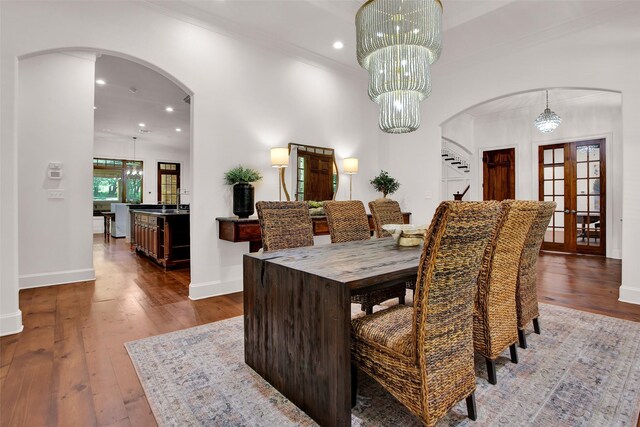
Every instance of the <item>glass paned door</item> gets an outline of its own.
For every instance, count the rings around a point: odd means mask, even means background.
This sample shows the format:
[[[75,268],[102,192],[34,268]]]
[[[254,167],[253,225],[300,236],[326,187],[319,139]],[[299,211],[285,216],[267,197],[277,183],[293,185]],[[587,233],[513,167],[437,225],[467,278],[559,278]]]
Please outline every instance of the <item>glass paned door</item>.
[[[176,163],[158,162],[158,203],[163,204],[177,204],[178,200],[178,194],[180,187],[180,164]]]
[[[540,161],[539,165],[540,173],[540,184],[539,189],[540,199],[546,201],[555,201],[557,205],[556,210],[551,219],[544,238],[544,244],[547,249],[558,250],[564,250],[565,244],[565,216],[564,212],[565,200],[565,148],[563,144],[540,147]]]
[[[597,254],[605,255],[605,177],[605,140],[594,140],[570,143],[539,146],[539,200],[555,201],[557,206],[546,232],[542,249],[570,252]]]
[[[605,209],[604,196],[604,188],[601,184],[604,179],[604,141],[587,141],[577,143],[574,152],[575,157],[576,193],[576,203],[571,211],[575,210],[576,224],[576,242],[577,252],[588,253],[604,254],[604,228],[605,222],[604,213]]]

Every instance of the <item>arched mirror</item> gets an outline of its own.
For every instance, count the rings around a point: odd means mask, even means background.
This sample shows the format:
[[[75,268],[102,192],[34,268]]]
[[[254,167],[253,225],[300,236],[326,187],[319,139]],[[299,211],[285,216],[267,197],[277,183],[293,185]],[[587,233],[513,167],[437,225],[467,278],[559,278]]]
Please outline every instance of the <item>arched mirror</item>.
[[[310,201],[334,200],[338,191],[339,177],[334,150],[330,148],[290,143],[288,144],[292,185],[292,194],[289,193],[284,176],[284,169],[281,169],[283,187],[287,200]]]

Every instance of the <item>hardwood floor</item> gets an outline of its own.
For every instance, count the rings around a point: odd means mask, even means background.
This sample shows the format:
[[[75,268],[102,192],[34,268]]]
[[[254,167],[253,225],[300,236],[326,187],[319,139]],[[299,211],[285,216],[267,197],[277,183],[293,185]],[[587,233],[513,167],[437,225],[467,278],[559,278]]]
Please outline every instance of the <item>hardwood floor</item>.
[[[189,268],[166,272],[142,257],[131,254],[124,239],[114,239],[106,243],[101,236],[94,238],[94,263],[97,281],[25,290],[20,292],[20,306],[23,313],[24,329],[22,333],[0,339],[1,357],[1,403],[0,426],[72,425],[77,426],[152,426],[156,424],[132,364],[124,347],[125,342],[242,315],[242,293],[196,301],[188,300]]]
[[[131,254],[127,245],[122,239],[105,242],[101,234],[94,239],[94,263],[97,281],[24,290],[20,294],[20,307],[23,312],[24,332],[0,339],[0,426],[72,425],[77,426],[152,426],[156,424],[132,364],[123,345],[125,342],[228,318],[242,314],[242,293],[195,301],[188,300],[189,269],[183,269],[165,272],[142,257]],[[539,285],[541,301],[632,320],[640,322],[640,306],[617,302],[621,262],[597,257],[573,256],[542,253],[539,263]]]

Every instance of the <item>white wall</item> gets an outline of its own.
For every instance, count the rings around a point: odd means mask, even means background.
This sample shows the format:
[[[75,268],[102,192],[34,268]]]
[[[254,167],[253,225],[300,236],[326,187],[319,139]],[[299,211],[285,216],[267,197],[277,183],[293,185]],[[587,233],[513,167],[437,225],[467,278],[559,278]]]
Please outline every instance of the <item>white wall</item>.
[[[621,230],[622,204],[622,97],[619,93],[601,92],[600,94],[563,103],[556,102],[551,105],[552,109],[562,117],[563,122],[553,133],[547,134],[540,133],[533,125],[533,120],[544,110],[544,105],[480,116],[475,119],[474,143],[476,147],[474,154],[477,173],[476,182],[476,194],[482,195],[481,187],[482,177],[481,160],[483,151],[505,147],[516,147],[516,195],[518,199],[538,200],[538,145],[577,141],[602,137],[606,139],[607,169],[607,257],[622,258],[622,240]]]
[[[91,201],[93,118],[95,55],[83,54],[49,54],[22,60],[19,64],[18,92],[20,96],[18,104],[18,189],[19,281],[22,288],[94,279],[91,236],[92,230],[92,205]],[[49,179],[47,175],[48,164],[53,161],[62,163],[62,180]],[[64,190],[64,199],[48,199],[48,193],[54,190]]]
[[[622,167],[622,217],[624,221],[622,248],[623,255],[621,300],[640,303],[640,262],[640,247],[636,244],[640,239],[640,169],[635,164],[640,153],[640,88],[637,71],[640,67],[640,40],[637,22],[640,16],[640,3],[628,2],[619,5],[620,18],[606,22],[593,24],[585,30],[555,38],[551,41],[522,49],[505,51],[501,45],[492,47],[490,55],[473,57],[465,63],[455,62],[447,66],[433,66],[433,93],[422,105],[422,127],[415,133],[398,137],[388,137],[381,141],[381,150],[390,168],[401,171],[400,179],[408,184],[400,188],[399,197],[406,199],[410,210],[425,217],[430,217],[439,199],[441,172],[440,151],[441,124],[470,107],[495,98],[518,92],[556,87],[605,89],[622,92],[622,135],[619,147],[623,156]]]
[[[63,48],[99,50],[137,58],[180,83],[187,92],[192,93],[192,134],[191,163],[192,167],[191,232],[192,255],[190,297],[197,298],[241,290],[242,254],[248,252],[248,244],[236,244],[219,240],[216,217],[231,215],[231,191],[222,181],[224,171],[239,164],[259,169],[266,178],[256,185],[256,200],[277,198],[277,174],[269,165],[269,148],[293,142],[334,147],[340,158],[351,156],[360,157],[361,173],[354,177],[354,196],[366,200],[375,197],[367,181],[379,171],[377,107],[367,99],[366,78],[353,80],[350,76],[273,52],[164,15],[142,2],[1,2],[2,116],[2,199],[9,200],[16,198],[15,180],[25,172],[17,169],[15,148],[20,134],[14,124],[16,103],[19,95],[14,88],[19,75],[15,64],[26,55]],[[0,307],[15,320],[17,311],[17,273],[13,256],[4,257],[21,239],[12,229],[17,222],[17,210],[10,204],[2,204],[2,292],[12,300]],[[339,193],[344,199],[348,190],[343,184]],[[77,249],[69,248],[69,257],[77,256]],[[90,228],[85,235],[91,239]],[[82,213],[90,221],[91,215]]]
[[[191,176],[190,147],[178,148],[155,144],[139,139],[136,143],[136,160],[143,161],[143,203],[157,203],[157,162],[166,162],[179,163],[181,171],[180,183],[181,197],[181,203],[190,203]],[[94,140],[93,156],[98,157],[133,160],[133,143],[131,139],[119,138],[115,137],[107,140],[99,139]]]

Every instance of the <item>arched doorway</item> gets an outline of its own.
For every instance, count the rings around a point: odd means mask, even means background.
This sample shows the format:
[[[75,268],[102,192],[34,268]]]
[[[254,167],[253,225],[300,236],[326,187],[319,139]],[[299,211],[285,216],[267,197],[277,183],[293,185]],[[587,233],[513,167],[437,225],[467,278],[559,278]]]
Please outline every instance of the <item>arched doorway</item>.
[[[130,108],[129,115],[134,128],[129,131],[104,127],[98,129],[102,139],[102,152],[94,153],[94,115],[101,111],[95,91],[108,87],[96,81],[96,60],[111,58],[112,64],[129,64],[131,69],[147,69],[151,75],[157,74],[156,82],[162,80],[169,81],[186,95],[175,102],[174,111],[161,111],[168,116],[179,108],[187,113],[186,123],[190,124],[191,104],[184,104],[182,98],[190,98],[193,94],[169,74],[141,60],[117,53],[83,49],[60,49],[21,57],[18,64],[19,105],[18,124],[18,199],[19,281],[20,289],[91,280],[95,277],[91,247],[93,241],[92,188],[96,159],[120,160],[123,175],[131,164],[142,160],[133,157],[147,156],[150,149],[139,151],[145,139],[154,141],[144,118],[137,118]],[[128,189],[130,194],[138,192],[141,203],[157,202],[157,175],[161,163],[183,166],[183,182],[190,182],[191,137],[188,126],[172,127],[173,132],[180,128],[186,154],[178,161],[170,154],[150,155],[148,162],[142,162],[144,175],[137,188],[133,179],[126,183],[125,174],[115,192],[120,198]],[[139,97],[142,91],[154,92],[153,79],[146,78],[142,83],[119,84],[119,90]],[[116,123],[121,114],[115,106],[117,102],[107,102],[102,111],[109,116],[106,122]],[[163,102],[150,96],[141,101],[153,109]],[[169,119],[150,130],[160,136],[158,129],[169,124]],[[137,140],[138,153],[134,156],[132,145],[134,135]],[[60,179],[52,179],[49,170],[60,171]],[[133,102],[124,100],[120,108],[130,107]],[[123,82],[136,76],[135,72],[124,77]],[[116,99],[121,95],[113,94],[110,98]],[[184,294],[188,294],[188,279]],[[141,108],[133,109],[140,114]]]
[[[597,247],[609,257],[619,257],[621,250],[621,227],[617,226],[620,222],[622,213],[621,186],[613,183],[622,183],[622,154],[621,150],[622,118],[622,98],[621,93],[607,90],[576,88],[554,88],[549,90],[549,107],[563,118],[561,125],[552,133],[542,133],[534,127],[534,121],[545,108],[545,89],[540,89],[514,93],[480,103],[466,109],[446,120],[441,126],[443,138],[453,139],[471,151],[473,168],[471,188],[471,197],[480,201],[484,192],[483,159],[487,153],[508,149],[513,150],[515,159],[515,189],[517,199],[554,200],[558,203],[558,212],[554,215],[549,233],[552,245],[556,240],[571,241],[573,251],[584,246],[589,254]],[[546,165],[540,162],[540,147],[555,146],[604,139],[602,156],[609,163],[609,167],[603,170],[601,195],[589,192],[596,180],[600,182],[600,178],[584,175],[564,178],[564,161]],[[554,176],[547,176],[550,169],[560,167],[562,162],[563,171],[557,176],[562,178],[554,182]],[[565,201],[571,191],[564,189],[565,183],[568,189],[573,188],[573,200]],[[597,207],[602,209],[602,215],[596,215],[593,211]],[[558,191],[552,191],[554,186],[558,186]],[[579,218],[588,218],[580,223]],[[556,249],[567,250],[565,246]],[[591,204],[583,204],[588,199]],[[606,223],[615,226],[606,227]]]

